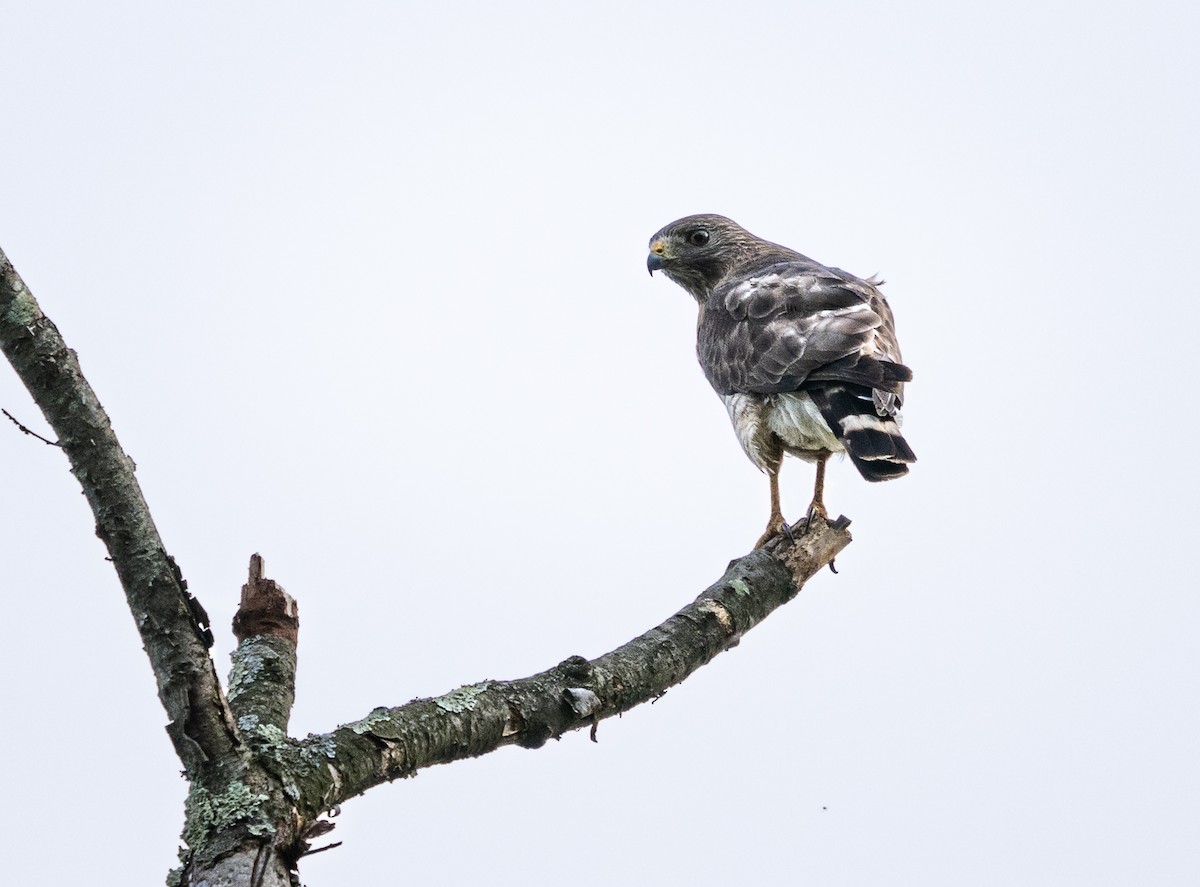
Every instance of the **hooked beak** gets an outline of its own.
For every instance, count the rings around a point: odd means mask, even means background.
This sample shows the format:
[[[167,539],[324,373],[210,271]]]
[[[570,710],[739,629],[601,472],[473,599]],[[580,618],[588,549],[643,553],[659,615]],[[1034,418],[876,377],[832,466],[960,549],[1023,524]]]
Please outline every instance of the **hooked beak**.
[[[666,245],[664,241],[660,239],[654,241],[650,246],[650,254],[647,259],[647,267],[651,277],[656,270],[662,270],[665,266],[665,261],[664,257],[666,249]]]

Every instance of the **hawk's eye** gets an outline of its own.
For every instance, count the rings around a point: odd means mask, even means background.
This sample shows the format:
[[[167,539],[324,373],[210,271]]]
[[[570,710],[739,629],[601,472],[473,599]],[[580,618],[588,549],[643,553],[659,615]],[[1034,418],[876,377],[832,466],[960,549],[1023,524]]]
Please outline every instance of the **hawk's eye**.
[[[710,239],[710,235],[708,231],[703,229],[699,229],[690,234],[688,239],[693,245],[700,246],[706,245]]]

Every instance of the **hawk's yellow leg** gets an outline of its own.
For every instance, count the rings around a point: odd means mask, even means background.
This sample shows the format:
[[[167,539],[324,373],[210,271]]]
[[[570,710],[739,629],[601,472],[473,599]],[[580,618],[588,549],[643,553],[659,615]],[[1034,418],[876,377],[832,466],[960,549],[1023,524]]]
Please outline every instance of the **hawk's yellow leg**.
[[[829,457],[828,452],[816,460],[816,474],[813,499],[809,507],[807,515],[806,528],[810,525],[814,516],[819,514],[827,523],[828,515],[823,500],[826,462]]]
[[[786,533],[791,536],[790,530],[781,513],[779,486],[779,467],[772,471],[768,471],[770,483],[771,512],[767,526],[763,534],[755,544],[754,548],[762,548],[769,540],[782,533]],[[828,516],[823,500],[826,462],[830,454],[827,453],[816,460],[816,473],[813,499],[810,504],[804,526],[800,530],[801,534],[808,529],[814,516],[818,515],[827,522]]]
[[[763,534],[755,544],[755,548],[762,548],[770,539],[787,530],[787,525],[781,513],[779,486],[779,466],[772,471],[768,471],[770,484],[771,512],[767,527]]]

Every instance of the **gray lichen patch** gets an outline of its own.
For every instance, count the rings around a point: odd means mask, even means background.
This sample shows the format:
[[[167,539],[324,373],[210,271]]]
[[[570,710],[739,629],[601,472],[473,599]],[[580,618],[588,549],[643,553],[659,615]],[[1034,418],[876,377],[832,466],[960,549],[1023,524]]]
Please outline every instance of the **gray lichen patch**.
[[[238,725],[253,748],[257,758],[267,766],[270,771],[282,777],[295,762],[298,756],[295,742],[280,728],[272,724],[258,723],[256,715],[245,715],[238,719]],[[253,720],[254,725],[248,728],[247,724]]]
[[[192,850],[201,847],[213,835],[221,833],[236,825],[243,825],[251,835],[266,835],[274,833],[275,829],[265,812],[265,802],[269,800],[268,795],[255,793],[243,782],[233,781],[220,794],[214,795],[202,786],[194,783],[185,804],[186,823],[182,838]]]
[[[452,713],[461,713],[474,710],[477,703],[477,697],[491,687],[491,683],[483,682],[478,684],[461,687],[433,700],[439,709]]]
[[[343,725],[358,735],[371,734],[376,726],[389,722],[391,710],[385,707],[377,707],[366,716],[358,721]]]
[[[266,660],[279,659],[279,654],[265,643],[254,643],[261,638],[254,638],[242,643],[232,656],[233,664],[230,674],[228,697],[231,702],[247,690],[262,673],[266,665]]]
[[[286,731],[294,696],[295,682],[295,649],[288,641],[270,636],[258,635],[242,640],[237,649],[233,652],[227,697],[234,714],[239,720],[251,714],[258,719],[250,730],[258,729],[266,725],[273,725],[282,730]]]
[[[299,753],[301,760],[307,764],[314,765],[323,758],[334,760],[337,755],[337,747],[333,736],[329,734],[323,734],[317,735],[311,734],[299,743]]]
[[[747,582],[741,578],[736,578],[729,581],[728,585],[735,593],[741,596],[747,596],[751,594],[750,588]]]
[[[9,304],[5,319],[9,323],[19,326],[29,327],[35,323],[42,315],[39,307],[26,288],[22,285],[16,295]]]
[[[259,724],[254,731],[255,739],[266,745],[273,746],[279,746],[287,743],[288,737],[286,733],[278,727],[272,724]]]

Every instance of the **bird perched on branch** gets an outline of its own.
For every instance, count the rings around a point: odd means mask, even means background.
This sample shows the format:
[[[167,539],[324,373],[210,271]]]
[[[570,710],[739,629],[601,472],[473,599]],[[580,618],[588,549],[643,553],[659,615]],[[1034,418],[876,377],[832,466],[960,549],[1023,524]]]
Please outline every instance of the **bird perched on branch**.
[[[699,307],[697,353],[705,375],[725,405],[745,455],[770,479],[771,515],[757,548],[788,527],[781,514],[778,479],[784,453],[817,463],[814,496],[807,516],[826,515],[823,498],[825,464],[830,455],[844,452],[867,481],[881,481],[903,476],[916,457],[899,430],[903,383],[911,380],[911,371],[903,365],[891,311],[875,279],[863,280],[839,269],[826,267],[795,251],[761,239],[721,215],[705,214],[685,217],[667,225],[651,238],[647,263],[650,273],[660,270],[694,297]]]

